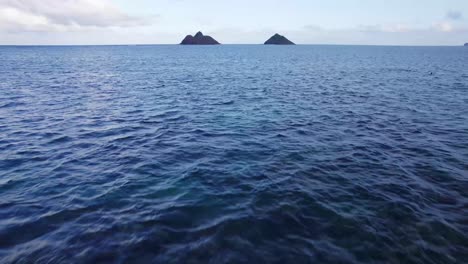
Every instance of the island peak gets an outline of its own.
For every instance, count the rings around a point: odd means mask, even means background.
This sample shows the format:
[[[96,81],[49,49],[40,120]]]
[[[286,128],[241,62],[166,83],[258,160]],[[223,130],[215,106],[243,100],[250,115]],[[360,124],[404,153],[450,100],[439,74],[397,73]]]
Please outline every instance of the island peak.
[[[204,35],[202,35],[204,34],[200,31],[196,33],[195,36],[189,35],[188,34],[180,44],[183,45],[219,45],[220,43],[210,36]]]
[[[269,39],[265,42],[265,45],[295,45],[295,43],[294,43],[285,37],[277,33],[274,35]]]

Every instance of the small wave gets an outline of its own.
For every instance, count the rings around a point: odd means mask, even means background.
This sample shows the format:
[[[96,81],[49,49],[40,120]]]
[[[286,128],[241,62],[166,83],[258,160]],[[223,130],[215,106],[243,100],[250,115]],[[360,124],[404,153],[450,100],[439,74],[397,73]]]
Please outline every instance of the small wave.
[[[62,136],[55,138],[48,142],[47,144],[51,144],[52,145],[57,144],[61,144],[73,141],[73,138],[72,138],[68,136]]]
[[[2,105],[0,105],[0,109],[5,108],[11,108],[21,106],[25,106],[26,104],[22,102],[10,102]]]
[[[232,105],[236,102],[233,100],[227,100],[229,101],[224,101],[211,104],[213,105]]]

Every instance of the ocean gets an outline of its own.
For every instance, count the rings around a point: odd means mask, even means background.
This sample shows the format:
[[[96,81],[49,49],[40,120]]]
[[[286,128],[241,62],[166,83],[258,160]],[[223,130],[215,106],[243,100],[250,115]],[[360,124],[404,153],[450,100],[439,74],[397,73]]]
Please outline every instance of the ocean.
[[[157,45],[153,46],[74,46],[0,47],[0,263],[464,263],[468,257],[468,48],[459,47],[316,46],[312,45],[284,46],[239,45],[203,46]]]

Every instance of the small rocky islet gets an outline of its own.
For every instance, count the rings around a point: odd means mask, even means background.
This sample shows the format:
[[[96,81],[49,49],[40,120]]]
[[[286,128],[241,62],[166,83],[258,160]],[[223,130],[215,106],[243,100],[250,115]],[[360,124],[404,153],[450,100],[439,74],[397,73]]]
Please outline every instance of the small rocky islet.
[[[194,35],[196,36],[188,35],[186,36],[180,44],[183,45],[220,45],[220,43],[216,40],[210,36],[206,35],[205,35],[201,32],[199,32]]]
[[[286,37],[279,34],[276,34],[274,35],[263,44],[268,45],[295,45],[295,43],[294,43],[288,39]]]

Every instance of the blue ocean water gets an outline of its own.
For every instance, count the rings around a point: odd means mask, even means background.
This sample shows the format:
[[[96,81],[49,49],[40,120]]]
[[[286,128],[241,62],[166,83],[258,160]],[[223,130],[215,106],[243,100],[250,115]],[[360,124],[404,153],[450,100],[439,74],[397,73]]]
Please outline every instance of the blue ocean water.
[[[468,49],[452,47],[293,46],[279,47],[225,45],[216,47],[149,46],[55,47],[0,47],[0,263],[462,263],[468,259],[468,59]]]

